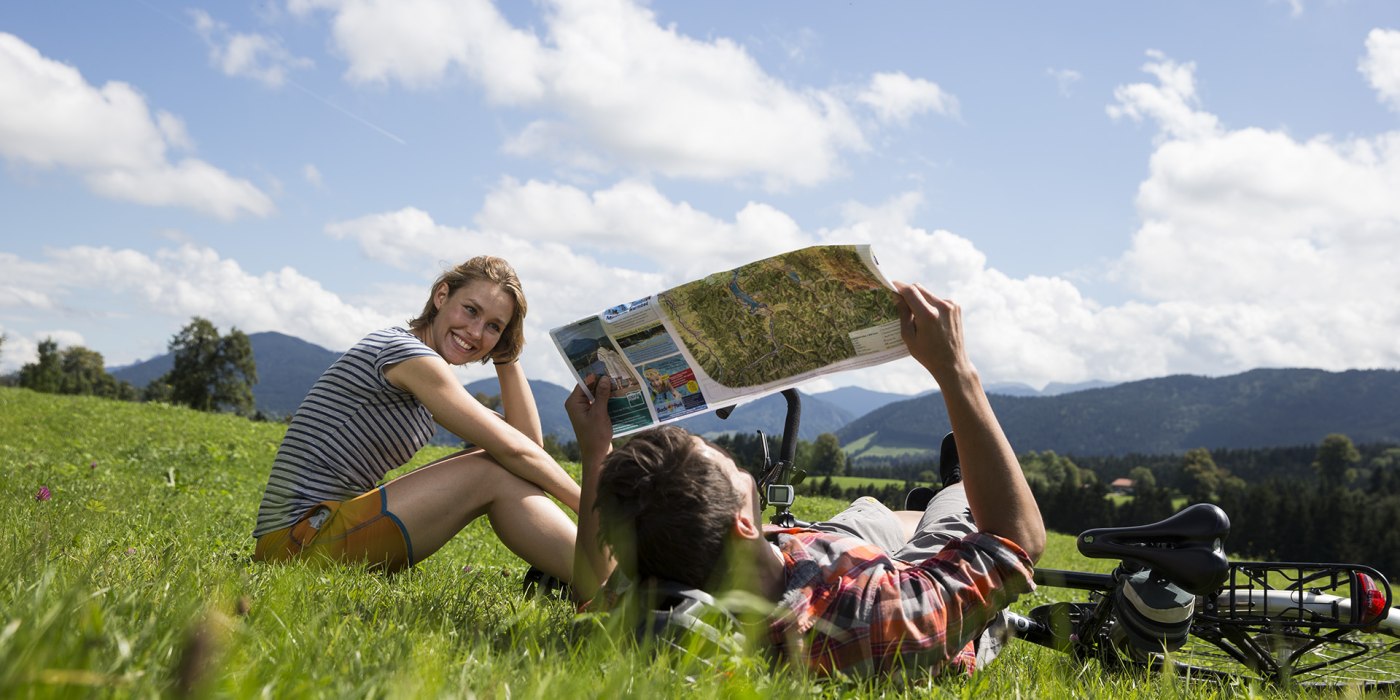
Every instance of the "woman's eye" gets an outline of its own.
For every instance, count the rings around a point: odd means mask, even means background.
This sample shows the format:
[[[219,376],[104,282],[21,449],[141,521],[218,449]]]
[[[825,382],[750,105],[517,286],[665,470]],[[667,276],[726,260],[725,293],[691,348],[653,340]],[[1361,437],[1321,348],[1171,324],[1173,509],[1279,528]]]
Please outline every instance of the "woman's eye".
[[[477,314],[477,310],[474,306],[470,305],[465,305],[465,309],[469,315],[474,316]]]
[[[501,330],[500,326],[494,323],[488,324],[488,328],[495,333],[499,333]]]

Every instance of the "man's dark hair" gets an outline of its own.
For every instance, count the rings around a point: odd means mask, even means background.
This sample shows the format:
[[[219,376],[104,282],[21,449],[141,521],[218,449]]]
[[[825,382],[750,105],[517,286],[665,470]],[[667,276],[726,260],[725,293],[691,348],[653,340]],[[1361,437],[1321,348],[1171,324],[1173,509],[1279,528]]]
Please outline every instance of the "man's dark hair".
[[[637,434],[606,458],[599,479],[596,507],[599,513],[600,538],[610,547],[624,573],[635,580],[654,578],[667,579],[702,589],[712,586],[741,498],[729,476],[701,451],[701,447],[689,432],[673,426],[663,426]]]

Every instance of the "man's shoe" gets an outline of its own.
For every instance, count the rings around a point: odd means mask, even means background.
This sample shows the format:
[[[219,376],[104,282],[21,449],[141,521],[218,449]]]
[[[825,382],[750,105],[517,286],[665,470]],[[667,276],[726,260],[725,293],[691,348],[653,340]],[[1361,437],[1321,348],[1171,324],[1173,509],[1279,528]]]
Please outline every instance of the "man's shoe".
[[[943,486],[947,487],[959,483],[962,479],[958,454],[954,434],[949,431],[942,440],[939,452],[939,471]]]
[[[533,597],[537,595],[566,601],[572,598],[572,590],[569,584],[531,565],[525,576],[523,582],[523,592],[526,597]]]
[[[910,490],[906,496],[904,509],[910,511],[916,511],[921,512],[925,510],[936,493],[932,488],[924,486],[919,486]]]

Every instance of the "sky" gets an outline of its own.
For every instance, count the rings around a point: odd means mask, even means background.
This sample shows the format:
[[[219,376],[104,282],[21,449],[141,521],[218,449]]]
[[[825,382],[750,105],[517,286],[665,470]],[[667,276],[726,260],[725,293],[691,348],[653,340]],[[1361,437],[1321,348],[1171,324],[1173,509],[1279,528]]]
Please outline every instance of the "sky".
[[[113,367],[163,354],[171,337],[196,316],[249,333],[278,330],[339,352],[369,332],[415,316],[439,272],[476,254],[497,254],[515,264],[529,300],[524,365],[530,377],[571,385],[569,370],[548,339],[548,329],[699,277],[795,248],[825,243],[871,244],[887,278],[920,283],[962,306],[969,353],[986,383],[1118,382],[1177,374],[1222,376],[1260,367],[1400,368],[1400,3],[1384,0],[1007,3],[633,2],[626,0],[281,0],[206,2],[50,0],[0,3],[0,362],[0,374],[34,360],[41,339],[98,350]],[[851,385],[904,394],[933,388],[928,375],[909,359],[815,380],[811,392]],[[489,366],[461,369],[464,382],[491,375]]]

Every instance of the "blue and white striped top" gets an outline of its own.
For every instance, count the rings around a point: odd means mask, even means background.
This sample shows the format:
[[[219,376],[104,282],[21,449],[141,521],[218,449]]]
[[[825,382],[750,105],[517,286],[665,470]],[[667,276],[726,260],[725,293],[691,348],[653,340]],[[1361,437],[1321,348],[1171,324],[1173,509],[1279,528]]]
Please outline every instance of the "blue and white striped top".
[[[258,513],[254,537],[290,526],[309,509],[323,501],[345,501],[372,490],[389,470],[405,464],[435,433],[435,424],[428,410],[412,394],[392,385],[383,374],[387,367],[419,356],[437,356],[436,352],[401,327],[372,332],[343,355],[321,375],[299,407],[278,450]]]

